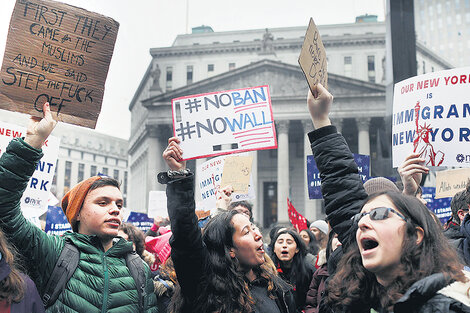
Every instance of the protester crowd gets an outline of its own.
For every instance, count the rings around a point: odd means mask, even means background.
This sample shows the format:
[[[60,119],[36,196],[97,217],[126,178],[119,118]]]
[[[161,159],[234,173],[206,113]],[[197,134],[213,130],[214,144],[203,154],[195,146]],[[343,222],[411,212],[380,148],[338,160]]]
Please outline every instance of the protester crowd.
[[[297,229],[289,225],[273,225],[269,230],[269,243],[265,241],[253,217],[252,206],[248,201],[236,202],[231,200],[232,186],[221,186],[212,216],[195,210],[195,175],[187,169],[178,137],[171,137],[162,156],[170,171],[158,173],[158,181],[166,187],[169,220],[157,216],[151,229],[146,234],[130,224],[123,223],[123,199],[118,182],[112,178],[96,176],[84,180],[71,189],[62,199],[61,206],[73,230],[61,236],[48,235],[28,221],[21,213],[20,200],[37,163],[42,158],[42,146],[56,125],[47,102],[43,106],[44,117],[32,119],[24,138],[15,138],[0,159],[0,312],[226,312],[255,313],[336,312],[470,312],[470,178],[466,189],[456,194],[451,201],[452,216],[444,226],[426,206],[420,186],[423,175],[429,171],[419,154],[410,154],[397,170],[401,178],[400,187],[384,177],[374,178],[363,184],[349,147],[328,117],[334,97],[319,83],[313,93],[309,91],[307,105],[315,130],[307,134],[322,181],[322,192],[325,203],[326,219],[308,223],[309,228]]]

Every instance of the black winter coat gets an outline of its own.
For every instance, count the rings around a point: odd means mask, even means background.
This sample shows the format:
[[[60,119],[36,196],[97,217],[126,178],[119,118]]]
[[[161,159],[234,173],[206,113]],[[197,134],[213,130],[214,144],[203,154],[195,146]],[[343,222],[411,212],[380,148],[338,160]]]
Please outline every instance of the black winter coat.
[[[24,297],[20,302],[16,303],[12,303],[10,307],[10,312],[13,313],[29,312],[30,313],[44,313],[45,311],[42,301],[35,284],[27,275],[20,273],[21,277],[23,278],[25,289]],[[3,257],[0,261],[0,282],[7,278],[11,271],[10,267]]]
[[[172,248],[171,254],[184,303],[181,313],[193,313],[195,304],[201,299],[201,284],[204,280],[205,269],[208,261],[208,254],[207,249],[202,240],[201,230],[198,225],[198,220],[195,212],[194,189],[194,175],[191,174],[184,178],[170,179],[164,171],[157,176],[160,183],[167,184],[166,195],[167,193],[167,207],[171,223],[172,233],[170,240],[170,244]],[[273,279],[275,285],[276,301],[277,305],[282,313],[296,313],[295,302],[292,292],[292,289],[278,277],[276,275]]]

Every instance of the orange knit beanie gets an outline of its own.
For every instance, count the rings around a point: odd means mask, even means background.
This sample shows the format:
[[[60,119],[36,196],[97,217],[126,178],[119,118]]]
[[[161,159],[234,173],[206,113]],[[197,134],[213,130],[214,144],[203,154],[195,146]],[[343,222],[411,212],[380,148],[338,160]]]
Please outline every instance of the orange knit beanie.
[[[88,193],[90,188],[94,182],[102,178],[99,176],[93,176],[75,185],[72,189],[68,191],[62,199],[61,204],[62,209],[72,227],[73,231],[78,231],[76,228],[76,220],[82,206],[85,198]]]

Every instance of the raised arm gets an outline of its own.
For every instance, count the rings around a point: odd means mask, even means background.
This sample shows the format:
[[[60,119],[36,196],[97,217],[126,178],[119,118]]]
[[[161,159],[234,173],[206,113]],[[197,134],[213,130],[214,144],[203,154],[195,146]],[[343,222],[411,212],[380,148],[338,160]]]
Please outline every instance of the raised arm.
[[[178,280],[184,297],[190,302],[195,301],[197,294],[198,286],[202,279],[207,251],[203,244],[201,230],[198,226],[195,212],[194,189],[194,175],[190,173],[184,173],[186,166],[186,161],[181,161],[183,152],[180,147],[178,138],[173,137],[169,139],[169,144],[163,153],[163,157],[173,174],[171,178],[166,172],[158,174],[160,183],[167,183],[167,207],[173,235],[170,240],[170,244],[172,248],[171,254],[174,264]],[[179,171],[181,175],[176,174],[175,171]]]
[[[351,152],[343,136],[337,132],[336,127],[332,126],[329,117],[330,108],[333,102],[333,96],[319,83],[314,91],[315,96],[309,91],[307,102],[308,108],[315,130],[308,134],[315,160],[320,173],[322,183],[321,187],[326,209],[327,218],[331,226],[338,235],[339,239],[345,247],[355,238],[352,232],[352,223],[350,219],[352,216],[360,211],[362,204],[367,195],[364,189],[358,173],[358,169]]]
[[[11,242],[15,245],[19,252],[28,261],[26,265],[40,292],[43,287],[43,283],[54,266],[63,243],[57,236],[49,236],[25,219],[21,212],[20,205],[20,200],[35,169],[37,163],[43,155],[41,149],[45,141],[55,127],[56,122],[52,117],[48,102],[43,107],[44,115],[42,119],[32,118],[24,139],[16,138],[10,143],[0,160],[0,227]]]

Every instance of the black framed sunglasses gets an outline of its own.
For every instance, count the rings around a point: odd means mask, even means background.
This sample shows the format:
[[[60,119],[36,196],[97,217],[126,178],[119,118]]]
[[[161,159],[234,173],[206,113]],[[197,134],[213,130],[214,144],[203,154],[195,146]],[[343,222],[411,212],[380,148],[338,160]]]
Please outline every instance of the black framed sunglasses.
[[[374,209],[369,212],[363,212],[355,214],[351,219],[356,224],[358,223],[360,219],[366,215],[369,215],[371,220],[384,220],[388,218],[389,216],[389,212],[393,212],[401,218],[406,222],[407,218],[403,215],[395,210],[391,208],[385,207],[379,207]]]

